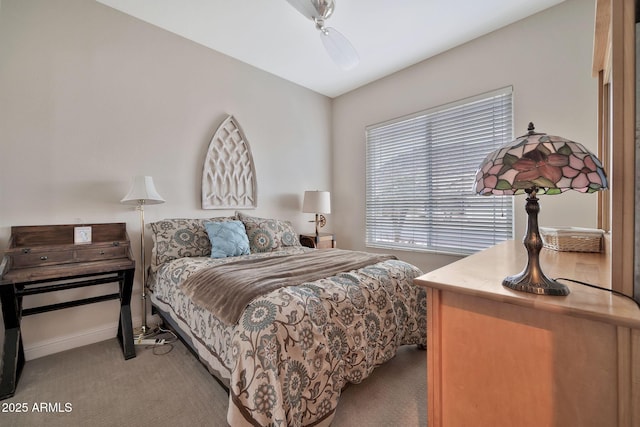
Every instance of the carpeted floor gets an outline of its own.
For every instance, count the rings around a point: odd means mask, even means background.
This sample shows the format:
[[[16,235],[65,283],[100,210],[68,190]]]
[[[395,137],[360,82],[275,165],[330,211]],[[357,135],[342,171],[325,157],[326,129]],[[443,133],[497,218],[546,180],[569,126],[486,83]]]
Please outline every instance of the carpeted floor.
[[[118,342],[114,339],[27,362],[14,397],[0,402],[0,425],[25,427],[34,426],[89,426],[93,427],[108,426],[226,426],[227,393],[180,342],[173,343],[173,351],[160,355],[170,347],[147,348],[136,346],[137,358],[124,361]],[[363,383],[350,386],[344,391],[332,427],[361,426],[426,426],[426,353],[413,346],[402,347],[394,359],[379,368]]]

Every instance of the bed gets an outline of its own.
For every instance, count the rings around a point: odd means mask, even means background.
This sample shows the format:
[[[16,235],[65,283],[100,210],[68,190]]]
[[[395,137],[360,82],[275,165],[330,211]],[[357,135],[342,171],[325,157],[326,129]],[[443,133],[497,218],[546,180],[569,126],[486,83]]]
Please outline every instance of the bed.
[[[173,219],[151,223],[153,245],[148,285],[154,310],[176,331],[213,375],[229,390],[229,403],[227,420],[231,426],[255,425],[292,426],[328,426],[333,418],[341,391],[350,383],[360,383],[378,366],[394,357],[400,345],[416,345],[424,349],[426,343],[426,292],[413,284],[413,279],[422,274],[418,268],[389,256],[337,249],[312,249],[301,246],[290,222],[251,216],[238,212],[234,216],[205,219]]]

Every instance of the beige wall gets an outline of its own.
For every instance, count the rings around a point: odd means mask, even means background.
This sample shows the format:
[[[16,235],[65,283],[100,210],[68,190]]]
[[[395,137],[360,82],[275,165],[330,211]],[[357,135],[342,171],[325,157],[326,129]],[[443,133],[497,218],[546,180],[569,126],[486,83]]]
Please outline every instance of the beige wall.
[[[135,210],[118,202],[128,191],[133,175],[152,175],[165,204],[147,207],[145,214],[147,222],[170,217],[204,217],[226,215],[230,211],[200,210],[200,180],[207,147],[217,127],[229,113],[236,117],[250,142],[258,177],[258,208],[247,213],[290,219],[299,231],[312,231],[309,215],[300,213],[304,189],[330,189],[330,99],[89,0],[2,0],[0,22],[0,251],[6,247],[12,225],[55,224],[86,222],[126,222],[135,254],[139,253],[140,218]],[[26,317],[22,323],[28,358],[115,336],[117,321],[117,302],[109,302]],[[137,272],[132,309],[135,324],[140,324],[140,286]],[[27,298],[25,305],[57,302],[64,298],[59,294]],[[66,291],[74,297],[83,297],[103,289]]]
[[[507,86],[513,86],[514,112],[514,137],[526,133],[528,122],[533,121],[538,131],[561,136],[583,143],[589,149],[596,152],[597,80],[591,77],[591,68],[595,3],[591,0],[568,0],[559,5],[337,98],[333,101],[333,179],[334,227],[341,245],[363,251],[365,235],[365,126],[373,124]],[[596,196],[571,192],[558,196],[541,196],[540,225],[596,227]],[[453,261],[455,257],[422,253],[397,252],[398,256],[428,271]],[[515,239],[522,239],[525,227],[524,196],[515,198]]]

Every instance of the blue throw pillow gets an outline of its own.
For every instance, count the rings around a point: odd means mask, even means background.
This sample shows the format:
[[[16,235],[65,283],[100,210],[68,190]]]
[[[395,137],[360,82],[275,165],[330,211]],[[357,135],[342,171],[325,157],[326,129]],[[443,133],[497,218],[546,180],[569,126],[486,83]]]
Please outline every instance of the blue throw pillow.
[[[211,258],[220,258],[232,256],[246,255],[250,253],[248,237],[243,223],[239,221],[226,221],[222,222],[205,222],[205,227],[210,240],[212,248],[211,253]]]

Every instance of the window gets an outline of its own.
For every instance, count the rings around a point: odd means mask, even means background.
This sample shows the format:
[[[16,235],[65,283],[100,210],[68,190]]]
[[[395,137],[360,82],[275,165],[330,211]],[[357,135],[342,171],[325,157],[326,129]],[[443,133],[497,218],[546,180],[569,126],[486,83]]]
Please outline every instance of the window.
[[[511,238],[513,234],[513,197],[478,196],[472,190],[476,169],[485,157],[497,147],[512,140],[512,89],[507,88],[383,123],[366,127],[366,244],[370,247],[429,251],[458,254],[469,254]]]

